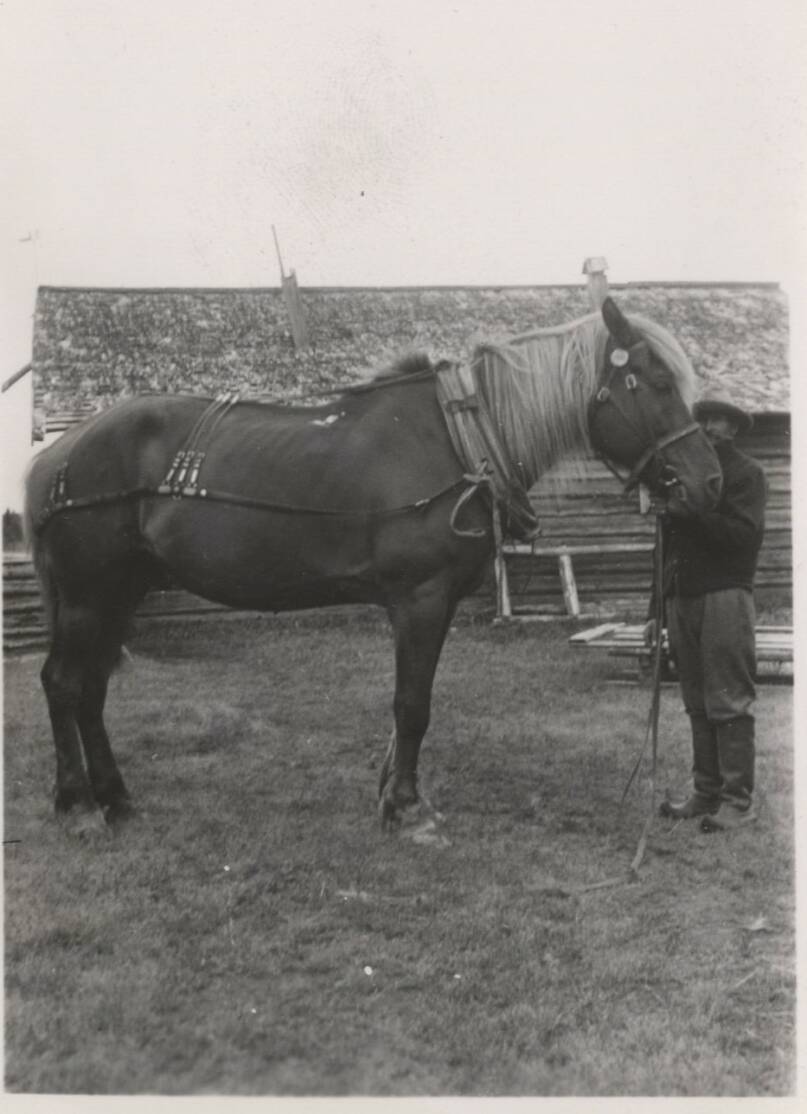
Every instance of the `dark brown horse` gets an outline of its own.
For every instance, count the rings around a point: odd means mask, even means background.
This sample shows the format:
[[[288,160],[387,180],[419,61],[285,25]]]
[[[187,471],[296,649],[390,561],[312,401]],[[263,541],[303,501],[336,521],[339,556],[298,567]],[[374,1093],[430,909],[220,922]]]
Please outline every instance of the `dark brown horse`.
[[[419,749],[428,725],[433,678],[445,635],[459,600],[478,587],[494,549],[494,505],[517,530],[530,520],[524,494],[556,457],[571,446],[593,448],[654,488],[697,510],[713,505],[720,489],[717,457],[688,413],[695,377],[670,334],[642,318],[626,316],[608,299],[601,315],[477,349],[471,366],[407,364],[312,408],[160,395],[127,400],[72,430],[35,459],[27,483],[26,521],[50,626],[50,649],[42,673],[56,748],[55,807],[78,830],[127,817],[132,807],[102,720],[107,686],[132,614],[148,589],[169,577],[192,592],[233,607],[281,611],[360,601],[383,606],[393,626],[396,658],[393,735],[383,766],[379,790],[381,822],[392,827],[418,803],[417,768]]]

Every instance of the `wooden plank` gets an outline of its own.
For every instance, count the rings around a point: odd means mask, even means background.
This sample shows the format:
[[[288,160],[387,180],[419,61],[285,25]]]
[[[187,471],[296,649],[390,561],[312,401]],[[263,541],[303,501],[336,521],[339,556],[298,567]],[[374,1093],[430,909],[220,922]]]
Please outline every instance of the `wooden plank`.
[[[4,393],[23,377],[31,371],[32,364],[28,363],[3,381],[0,387],[0,391]]]
[[[10,628],[4,626],[4,641],[10,635],[15,641],[21,638],[30,637],[46,637],[47,629],[43,622],[17,626]]]
[[[580,632],[570,637],[570,644],[607,651],[611,656],[643,657],[652,652],[644,640],[643,625],[624,624],[604,625],[585,632]],[[779,627],[759,626],[755,631],[757,660],[767,662],[791,662],[793,658],[794,643],[792,627]],[[662,645],[668,649],[669,639],[665,629],[662,636]]]
[[[755,628],[756,637],[766,637],[770,636],[783,637],[787,639],[792,639],[793,633],[793,627],[783,625],[779,626],[761,625]],[[621,624],[610,625],[615,633],[622,634],[628,637],[641,637],[644,628],[642,624],[619,623]],[[580,640],[580,634],[572,636],[571,640]],[[579,632],[588,634],[592,632]]]
[[[283,299],[289,319],[295,348],[299,350],[307,348],[309,344],[309,337],[302,297],[298,287],[295,273],[292,269],[289,274],[282,276],[281,285]]]
[[[569,638],[570,643],[577,645],[590,643],[595,640],[602,638],[606,635],[615,633],[626,624],[610,623],[605,623],[586,631],[578,632]]]
[[[496,609],[497,617],[505,619],[512,617],[512,612],[506,554],[502,546],[502,550],[496,553],[494,561],[496,584]]]
[[[11,603],[4,601],[3,609],[4,617],[13,620],[15,616],[37,613],[42,611],[41,599],[37,596],[27,601],[18,601]]]
[[[650,657],[652,651],[651,647],[632,645],[610,646],[603,644],[600,648],[606,651],[609,656],[617,657],[638,658]],[[756,658],[758,663],[779,663],[784,664],[791,663],[793,659],[792,652],[786,646],[778,650],[762,651],[757,648]]]
[[[609,553],[643,553],[652,552],[654,548],[653,543],[614,543],[571,545],[562,543],[555,545],[537,545],[533,546],[521,543],[508,543],[503,547],[505,554],[532,557],[560,557],[566,555],[574,556],[591,555],[597,555]]]
[[[565,604],[568,614],[573,617],[578,617],[580,613],[580,607],[571,556],[567,552],[559,555],[558,560],[559,570]]]

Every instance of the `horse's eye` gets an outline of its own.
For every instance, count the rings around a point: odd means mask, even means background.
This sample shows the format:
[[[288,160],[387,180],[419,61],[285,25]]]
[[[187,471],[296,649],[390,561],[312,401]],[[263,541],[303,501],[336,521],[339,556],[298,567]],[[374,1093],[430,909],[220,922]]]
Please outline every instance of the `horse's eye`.
[[[650,369],[646,372],[645,377],[649,385],[654,389],[663,393],[670,393],[673,389],[673,381],[671,375],[663,369]]]

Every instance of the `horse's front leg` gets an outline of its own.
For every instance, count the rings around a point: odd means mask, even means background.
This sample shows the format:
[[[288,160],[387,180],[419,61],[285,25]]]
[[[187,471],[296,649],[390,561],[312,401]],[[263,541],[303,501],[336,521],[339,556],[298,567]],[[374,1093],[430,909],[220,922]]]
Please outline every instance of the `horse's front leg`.
[[[456,603],[443,584],[432,582],[417,588],[387,607],[395,637],[396,671],[393,736],[382,768],[379,790],[379,810],[382,826],[388,830],[398,827],[405,815],[415,811],[420,801],[417,783],[417,766],[420,747],[429,723],[433,679],[445,637]]]

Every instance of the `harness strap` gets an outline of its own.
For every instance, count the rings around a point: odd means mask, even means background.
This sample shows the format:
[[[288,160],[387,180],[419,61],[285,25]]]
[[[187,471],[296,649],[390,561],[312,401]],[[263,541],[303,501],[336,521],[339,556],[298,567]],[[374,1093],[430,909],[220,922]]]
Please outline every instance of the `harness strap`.
[[[427,497],[392,508],[375,510],[333,509],[286,504],[244,496],[235,493],[199,488],[194,490],[182,489],[181,496],[211,503],[218,503],[283,514],[301,514],[325,518],[369,521],[375,518],[388,518],[424,510],[442,497],[467,486],[468,481],[465,476]],[[34,530],[38,533],[51,518],[67,510],[76,510],[168,495],[173,496],[173,490],[161,484],[159,488],[144,486],[120,491],[75,498],[67,498],[58,503],[48,502],[34,523]],[[474,487],[467,495],[475,493]]]
[[[457,501],[450,516],[450,527],[457,536],[478,538],[485,536],[486,532],[483,528],[460,529],[456,523],[460,512],[467,503],[483,488],[487,489],[492,497],[494,509],[494,518],[497,518],[497,507],[493,485],[492,474],[486,460],[482,460],[476,473],[465,473],[462,480],[470,485],[463,493]]]
[[[169,494],[176,498],[197,495],[199,475],[207,451],[198,448],[203,437],[209,444],[215,430],[223,418],[236,403],[239,397],[237,393],[225,393],[217,397],[203,412],[193,427],[185,442],[185,446],[177,452],[162,483],[157,490],[159,494]]]
[[[397,516],[424,509],[442,497],[460,488],[465,488],[451,513],[451,527],[459,536],[474,537],[484,535],[485,531],[476,529],[464,531],[456,527],[456,519],[463,506],[483,487],[491,488],[490,472],[484,460],[475,473],[465,475],[431,495],[394,508],[375,510],[332,509],[279,503],[200,486],[200,474],[207,450],[200,445],[209,445],[216,429],[239,398],[237,393],[220,395],[206,407],[191,429],[182,448],[177,451],[162,482],[156,487],[144,486],[113,492],[69,498],[67,487],[68,462],[63,463],[55,474],[48,501],[33,526],[38,533],[52,517],[68,509],[85,509],[158,496],[169,496],[173,498],[197,498],[205,501],[284,514],[299,514],[336,519],[367,520]],[[411,375],[379,381],[384,385],[413,380]],[[377,384],[368,384],[367,389],[373,389]],[[363,383],[355,390],[365,390]]]
[[[627,491],[636,485],[643,470],[656,453],[674,443],[700,430],[700,423],[694,422],[672,432],[652,443],[649,446],[634,465],[624,483]]]
[[[625,492],[631,491],[639,481],[641,473],[653,457],[661,450],[676,442],[696,432],[701,428],[699,422],[693,422],[681,428],[672,432],[649,445],[632,468],[627,476],[623,475],[611,461],[601,453],[597,453],[597,457],[622,484]]]
[[[663,556],[661,518],[657,515],[654,557],[654,618],[656,622],[656,638],[654,643],[652,685],[652,696],[643,745],[624,789],[620,804],[624,803],[629,790],[641,766],[649,741],[652,741],[652,758],[648,809],[633,859],[627,873],[607,878],[569,892],[581,892],[631,883],[637,881],[639,868],[644,858],[649,834],[655,814],[656,782],[658,758],[658,730],[660,703],[662,643],[661,626],[663,615],[662,585],[663,581]]]
[[[458,503],[452,516],[452,528],[461,536],[478,536],[477,532],[462,532],[455,527],[456,516],[463,505],[480,490],[485,489],[493,501],[504,508],[510,532],[527,538],[538,531],[538,522],[518,469],[501,440],[484,400],[478,393],[472,369],[464,364],[446,362],[436,368],[436,391],[455,452],[467,469],[465,478],[472,486]]]

